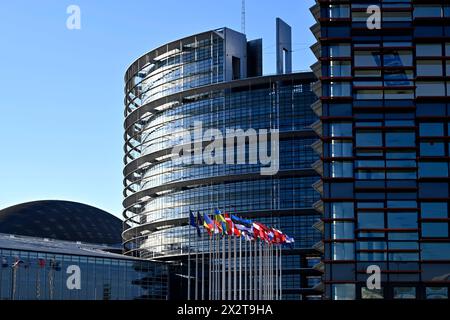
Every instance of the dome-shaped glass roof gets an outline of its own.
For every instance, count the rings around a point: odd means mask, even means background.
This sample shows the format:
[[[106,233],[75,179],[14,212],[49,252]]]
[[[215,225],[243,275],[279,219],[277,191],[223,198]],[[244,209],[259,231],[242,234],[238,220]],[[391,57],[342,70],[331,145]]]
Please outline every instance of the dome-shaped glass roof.
[[[49,200],[47,201],[39,201],[21,204],[0,210],[0,233],[19,235],[32,237],[47,238],[68,241],[80,241],[85,243],[106,244],[111,245],[121,243],[122,221],[118,218],[104,211],[94,207],[79,203],[64,201],[57,201]]]

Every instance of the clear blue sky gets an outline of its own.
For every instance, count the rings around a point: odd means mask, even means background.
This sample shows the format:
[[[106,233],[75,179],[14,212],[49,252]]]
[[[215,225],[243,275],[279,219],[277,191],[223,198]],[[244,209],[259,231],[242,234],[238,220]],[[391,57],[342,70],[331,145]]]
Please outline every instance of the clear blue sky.
[[[70,200],[93,205],[120,216],[122,211],[123,127],[123,77],[126,69],[137,57],[162,44],[196,33],[226,26],[240,31],[241,23],[241,0],[166,0],[162,1],[146,0],[16,0],[1,2],[0,7],[0,132],[0,209],[22,202],[46,199]],[[278,15],[293,26],[294,48],[294,70],[306,70],[315,60],[308,47],[315,42],[309,28],[314,22],[309,10],[315,0],[247,0],[247,34],[249,39],[264,37],[265,73],[273,73],[275,64],[275,19]],[[66,29],[67,7],[76,3],[81,9],[81,30]]]

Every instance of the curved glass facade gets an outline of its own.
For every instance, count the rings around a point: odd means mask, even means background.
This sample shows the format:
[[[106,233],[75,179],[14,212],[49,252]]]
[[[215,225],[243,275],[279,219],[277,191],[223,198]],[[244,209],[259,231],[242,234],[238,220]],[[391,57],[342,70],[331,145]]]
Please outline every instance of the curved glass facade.
[[[125,127],[126,131],[124,183],[124,216],[126,220],[123,236],[126,254],[146,258],[156,258],[181,257],[187,253],[190,234],[195,234],[187,224],[190,211],[211,214],[215,208],[253,218],[269,225],[277,225],[295,238],[296,242],[284,267],[300,280],[301,255],[299,250],[307,249],[320,240],[320,233],[311,227],[319,218],[311,206],[320,198],[311,185],[319,178],[311,166],[318,158],[311,146],[317,137],[309,126],[317,120],[310,106],[316,99],[310,87],[315,77],[310,73],[302,73],[252,78],[226,82],[222,71],[227,68],[216,65],[224,60],[216,57],[216,49],[222,57],[226,46],[214,32],[200,35],[205,39],[192,46],[196,48],[205,46],[210,48],[206,54],[210,69],[201,69],[210,75],[208,80],[182,85],[176,80],[167,84],[168,91],[148,100],[147,87],[130,85],[136,77],[149,72],[146,63],[139,68],[134,64],[127,73],[126,80],[127,100]],[[197,122],[202,122],[203,130],[217,129],[225,133],[228,129],[243,130],[276,129],[280,131],[279,153],[280,157],[278,174],[271,176],[260,176],[261,164],[185,164],[182,157],[177,160],[171,159],[172,149],[183,143],[182,135],[185,131],[194,134],[194,127]],[[286,282],[285,297],[300,298],[299,287],[293,282]],[[208,244],[204,236],[201,240],[191,241],[191,250],[208,251]],[[178,79],[186,78],[189,63],[182,59],[172,63],[179,65]],[[186,43],[199,37],[195,36],[175,43]],[[184,49],[179,49],[178,56],[184,57]],[[162,55],[169,60],[170,55]],[[152,52],[146,56],[157,55]]]

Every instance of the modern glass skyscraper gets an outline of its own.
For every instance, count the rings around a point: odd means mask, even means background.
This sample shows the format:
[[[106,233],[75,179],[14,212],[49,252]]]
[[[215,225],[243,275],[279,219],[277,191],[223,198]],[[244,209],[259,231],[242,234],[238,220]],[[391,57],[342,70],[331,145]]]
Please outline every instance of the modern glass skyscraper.
[[[325,298],[333,300],[382,298],[389,299],[421,299],[448,298],[450,274],[449,199],[450,63],[450,5],[448,1],[372,0],[335,1],[318,1],[311,11],[318,22],[311,28],[318,41],[312,48],[319,61],[312,67],[319,80],[313,87],[320,99],[312,108],[322,119],[313,126],[322,138],[314,145],[322,158],[322,165],[316,166],[323,177],[315,186],[322,194],[322,200],[315,206],[323,215],[324,242],[316,247],[324,249],[324,278]],[[371,265],[381,269],[381,288],[372,290],[367,287],[368,269]]]
[[[288,299],[300,299],[316,293],[312,289],[320,280],[320,273],[312,268],[321,255],[311,247],[322,237],[312,226],[320,216],[311,206],[320,198],[311,185],[319,178],[311,166],[318,158],[310,145],[318,138],[310,127],[317,119],[309,106],[317,99],[310,88],[315,79],[312,73],[291,73],[289,60],[291,51],[287,45],[279,45],[280,57],[288,58],[280,66],[280,75],[262,76],[262,39],[248,42],[244,34],[225,28],[199,34],[169,43],[148,53],[132,64],[126,74],[125,167],[124,216],[126,220],[123,236],[126,254],[136,256],[185,264],[188,252],[206,254],[208,250],[207,234],[198,239],[195,230],[187,224],[190,210],[211,215],[217,207],[222,211],[256,219],[270,226],[277,226],[296,239],[294,247],[283,251],[283,298]],[[171,157],[173,148],[184,143],[183,133],[193,133],[197,123],[202,123],[203,130],[216,129],[223,133],[230,129],[280,129],[279,172],[272,176],[260,175],[262,164],[204,164],[195,162],[188,165]],[[278,19],[279,39],[290,37],[290,28]],[[201,136],[197,141],[204,147],[209,140]],[[193,277],[203,277],[198,273]]]

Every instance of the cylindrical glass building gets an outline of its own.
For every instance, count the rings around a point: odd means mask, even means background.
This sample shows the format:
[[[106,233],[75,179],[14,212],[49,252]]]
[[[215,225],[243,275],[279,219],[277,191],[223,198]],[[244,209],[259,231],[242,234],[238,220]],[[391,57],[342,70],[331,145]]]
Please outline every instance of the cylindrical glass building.
[[[300,299],[315,292],[311,288],[321,280],[312,268],[320,256],[311,248],[322,236],[311,226],[320,219],[312,206],[320,197],[311,186],[319,178],[311,165],[318,159],[311,146],[317,137],[309,126],[317,120],[310,106],[316,99],[310,87],[315,80],[312,73],[294,73],[269,76],[260,76],[260,41],[247,42],[245,35],[226,28],[203,33],[170,43],[148,53],[132,64],[126,73],[125,124],[124,216],[126,220],[123,236],[126,255],[177,262],[184,260],[189,250],[208,251],[207,236],[198,239],[194,228],[188,225],[190,211],[211,214],[216,209],[254,219],[271,226],[276,226],[297,240],[292,248],[285,248],[283,255],[283,299]],[[200,164],[194,160],[190,165],[172,157],[173,148],[183,143],[183,133],[192,132],[199,122],[203,130],[216,129],[224,133],[231,129],[253,130],[268,129],[279,129],[279,172],[270,176],[261,175],[262,164]]]

